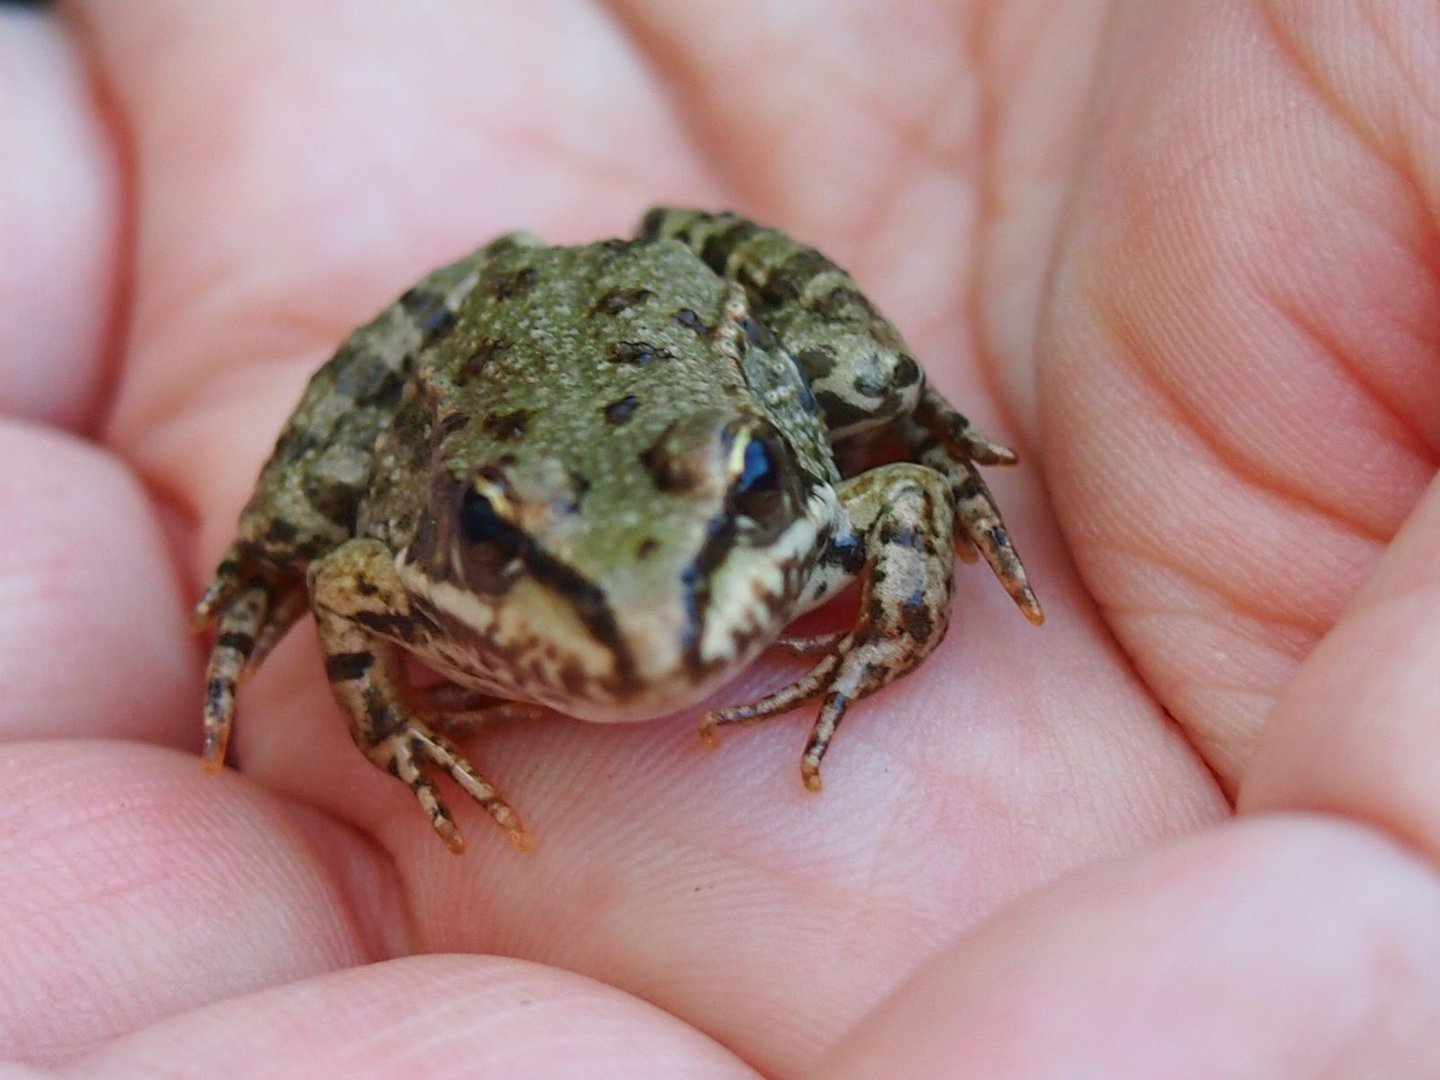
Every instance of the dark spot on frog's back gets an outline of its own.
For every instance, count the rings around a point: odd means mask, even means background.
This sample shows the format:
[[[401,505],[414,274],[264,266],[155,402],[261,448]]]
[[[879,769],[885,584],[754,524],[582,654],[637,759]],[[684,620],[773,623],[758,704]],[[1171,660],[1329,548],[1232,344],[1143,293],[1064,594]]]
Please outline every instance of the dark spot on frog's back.
[[[790,257],[772,274],[769,285],[783,301],[794,301],[800,298],[809,282],[821,274],[837,270],[834,263],[814,249],[802,249]]]
[[[693,309],[686,307],[680,309],[674,313],[673,318],[675,322],[686,329],[701,335],[709,334],[710,328]]]
[[[469,354],[460,365],[459,378],[463,381],[472,381],[479,377],[487,366],[509,347],[509,342],[504,339],[485,339],[478,344],[474,351]]]
[[[673,359],[673,353],[668,349],[642,342],[619,342],[610,350],[609,359],[612,363],[639,366],[645,366],[655,361]]]
[[[472,418],[470,414],[458,411],[445,414],[440,417],[437,426],[439,432],[442,437],[447,436],[467,426]]]
[[[673,429],[673,424],[655,443],[640,454],[640,463],[649,475],[658,490],[671,494],[678,494],[694,489],[697,478],[693,470],[684,459],[675,454],[670,445]]]
[[[700,256],[703,261],[718,273],[724,273],[731,256],[736,248],[759,231],[760,226],[743,219],[737,219],[734,224],[708,237],[701,247]]]
[[[593,307],[595,313],[604,315],[615,316],[656,296],[652,290],[641,287],[617,287],[609,290],[599,297]]]
[[[289,521],[277,518],[270,521],[266,527],[264,536],[267,542],[285,545],[293,542],[299,534],[298,527]]]
[[[639,543],[636,549],[635,555],[637,559],[646,559],[655,553],[659,548],[659,542],[652,537],[647,537]]]
[[[639,404],[639,398],[635,395],[630,394],[611,402],[603,407],[603,415],[609,424],[618,426],[626,421],[631,415]]]
[[[816,313],[826,318],[838,320],[858,315],[874,319],[877,314],[872,304],[866,296],[851,286],[840,285],[815,300],[811,306]]]
[[[522,439],[528,430],[533,414],[530,410],[518,409],[509,412],[488,414],[483,421],[483,428],[487,434],[498,441],[507,442]]]
[[[380,403],[397,399],[403,387],[403,379],[395,367],[376,356],[359,352],[351,345],[346,344],[337,353],[337,360],[334,364],[335,377],[334,386],[335,391],[360,403]]]
[[[823,346],[814,346],[797,350],[794,354],[794,359],[809,380],[820,380],[826,378],[832,374],[837,363],[837,359],[833,350]]]
[[[929,640],[934,630],[934,621],[931,612],[922,604],[907,604],[902,608],[901,617],[901,625],[905,632],[915,641],[922,642]]]
[[[747,345],[756,346],[767,350],[773,350],[778,345],[775,336],[764,324],[751,316],[747,315],[741,319],[740,325],[744,335],[744,340]]]
[[[538,273],[534,267],[525,267],[502,276],[493,281],[490,287],[491,296],[497,301],[503,302],[516,298],[531,288],[538,279]]]
[[[400,297],[399,304],[410,316],[422,334],[422,344],[427,344],[440,335],[454,323],[455,312],[447,303],[444,295],[419,288],[412,288]]]

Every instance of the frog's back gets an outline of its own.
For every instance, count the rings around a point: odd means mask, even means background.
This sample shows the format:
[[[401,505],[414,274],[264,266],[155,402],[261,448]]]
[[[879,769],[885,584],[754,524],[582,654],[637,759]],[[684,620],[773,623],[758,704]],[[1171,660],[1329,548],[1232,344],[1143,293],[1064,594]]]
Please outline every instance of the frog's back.
[[[648,399],[663,396],[671,413],[689,401],[743,400],[746,387],[737,363],[718,346],[715,331],[732,288],[683,246],[672,242],[611,241],[581,246],[517,250],[492,261],[458,312],[453,330],[423,357],[418,375],[441,412],[493,409],[491,428],[504,432],[503,416],[524,413],[544,428],[569,421],[578,426],[567,441],[631,423]]]

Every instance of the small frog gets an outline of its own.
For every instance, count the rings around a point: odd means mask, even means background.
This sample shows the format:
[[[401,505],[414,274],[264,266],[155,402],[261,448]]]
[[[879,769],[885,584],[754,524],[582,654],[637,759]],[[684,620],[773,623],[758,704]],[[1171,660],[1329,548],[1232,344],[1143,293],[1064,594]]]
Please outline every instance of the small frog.
[[[818,792],[821,761],[848,706],[913,669],[939,644],[948,624],[955,545],[967,562],[979,551],[1032,623],[1044,617],[977,465],[1013,465],[1016,455],[986,438],[933,389],[897,332],[841,269],[819,252],[735,214],[659,208],[646,213],[636,238],[560,248],[514,232],[427,276],[348,339],[310,381],[263,470],[231,544],[193,613],[196,628],[219,624],[208,665],[203,756],[208,769],[223,766],[238,682],[307,610],[314,616],[330,685],[362,752],[410,786],[441,839],[457,853],[464,842],[431,777],[446,772],[523,848],[530,838],[508,803],[446,736],[486,720],[549,709],[595,721],[641,720],[672,712],[707,696],[770,645],[821,656],[805,676],[760,700],[706,713],[701,733],[777,715],[819,697],[821,706],[800,761],[804,785]],[[861,592],[854,627],[811,639],[784,635],[788,623],[858,578]],[[403,673],[410,652],[446,681],[415,688]]]

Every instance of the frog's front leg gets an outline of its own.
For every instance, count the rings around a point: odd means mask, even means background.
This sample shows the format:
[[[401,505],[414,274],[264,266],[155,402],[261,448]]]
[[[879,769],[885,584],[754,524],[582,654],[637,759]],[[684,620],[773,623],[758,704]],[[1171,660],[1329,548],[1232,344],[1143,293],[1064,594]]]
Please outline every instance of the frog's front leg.
[[[871,470],[843,484],[838,493],[849,522],[830,545],[836,557],[822,561],[822,570],[837,582],[859,570],[863,580],[857,623],[832,652],[794,683],[756,702],[712,711],[702,720],[702,734],[713,743],[717,726],[766,719],[823,695],[822,705],[802,756],[801,775],[807,789],[820,790],[820,763],[848,706],[912,670],[939,644],[947,628],[952,584],[954,509],[948,482],[938,472],[904,461]],[[858,567],[854,552],[864,555]]]
[[[515,846],[528,849],[530,836],[498,791],[472,767],[459,749],[412,712],[402,664],[402,650],[378,632],[378,628],[409,622],[411,603],[395,571],[393,554],[378,541],[362,539],[345,543],[309,566],[308,583],[326,672],[334,696],[348,718],[354,740],[369,759],[409,785],[444,843],[456,854],[463,850],[463,839],[427,772],[429,766],[443,769],[504,828]]]

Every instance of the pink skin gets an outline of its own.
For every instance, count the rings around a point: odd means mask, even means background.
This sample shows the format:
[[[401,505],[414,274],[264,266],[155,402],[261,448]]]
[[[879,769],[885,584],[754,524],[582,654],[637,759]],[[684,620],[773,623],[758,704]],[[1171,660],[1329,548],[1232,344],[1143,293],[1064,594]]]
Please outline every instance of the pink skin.
[[[725,5],[219,4],[65,4],[59,17],[0,9],[0,405],[4,642],[0,655],[0,1057],[38,1066],[229,1075],[287,1062],[300,1073],[682,1076],[1428,1076],[1440,1021],[1440,494],[1426,492],[1440,444],[1437,255],[1437,8],[1420,0],[904,3],[816,8],[738,0]],[[853,710],[827,760],[825,793],[806,795],[795,772],[810,712],[701,747],[692,716],[644,725],[506,723],[468,744],[537,834],[524,856],[452,793],[470,852],[448,856],[402,789],[352,750],[303,626],[244,691],[235,748],[241,771],[205,777],[198,766],[200,644],[184,635],[185,615],[302,380],[339,336],[433,264],[521,224],[559,241],[622,232],[650,201],[732,205],[812,239],[849,266],[902,327],[940,385],[1026,462],[991,476],[1051,618],[1035,631],[980,569],[960,573],[955,630],[922,670]],[[775,685],[798,662],[776,656],[724,698]]]

